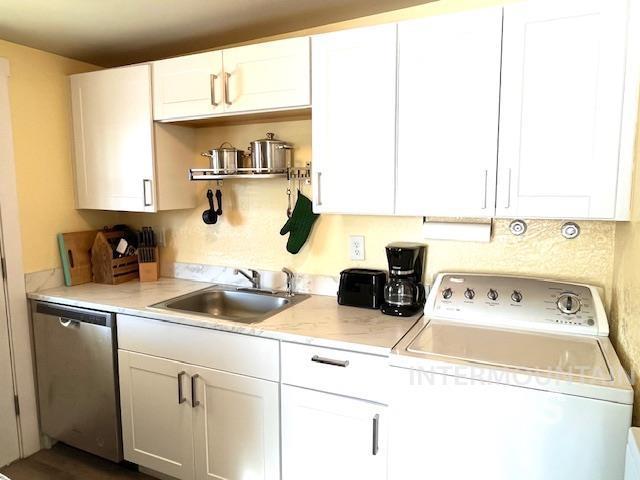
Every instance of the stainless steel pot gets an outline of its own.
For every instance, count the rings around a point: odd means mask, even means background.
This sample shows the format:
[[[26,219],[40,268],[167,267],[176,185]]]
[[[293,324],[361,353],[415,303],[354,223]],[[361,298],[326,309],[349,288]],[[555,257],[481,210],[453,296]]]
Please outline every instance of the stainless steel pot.
[[[252,141],[249,148],[251,155],[251,168],[256,173],[284,173],[293,163],[292,153],[294,147],[290,144],[281,140],[277,140],[274,133],[269,132],[264,139]]]
[[[202,153],[200,155],[210,158],[210,167],[213,171],[213,173],[219,174],[223,173],[230,174],[235,173],[238,169],[244,167],[244,151],[236,149],[229,142],[225,142],[216,149],[212,149]],[[228,144],[228,148],[224,146]]]

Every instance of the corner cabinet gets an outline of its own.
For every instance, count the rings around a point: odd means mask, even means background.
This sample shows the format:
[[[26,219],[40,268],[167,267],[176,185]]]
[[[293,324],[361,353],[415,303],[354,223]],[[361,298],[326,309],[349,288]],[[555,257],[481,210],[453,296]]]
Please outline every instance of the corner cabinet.
[[[631,102],[636,116],[638,79],[627,78],[631,98],[625,98],[625,77],[629,2],[625,0],[538,0],[504,6],[504,44],[502,76],[497,217],[514,217],[627,219],[629,212],[629,192],[632,163],[620,161],[626,150],[633,150],[633,144],[620,144],[624,102]],[[628,74],[637,69],[638,48],[629,44],[629,54],[636,56]]]
[[[154,119],[160,121],[174,121],[252,112],[283,110],[310,107],[310,37],[300,37],[185,56],[153,62],[153,93]]]
[[[80,74],[71,76],[71,84],[75,155],[76,207],[80,209],[90,209],[141,212],[155,212],[161,210],[192,208],[196,206],[195,187],[189,183],[185,173],[193,159],[195,147],[195,132],[188,128],[153,124],[151,105],[151,74],[149,65],[137,65]]]
[[[313,107],[312,134],[313,203],[315,212],[353,214],[394,214],[394,181],[396,86],[396,24],[341,31],[312,37],[313,61],[312,65],[313,87],[312,99]]]

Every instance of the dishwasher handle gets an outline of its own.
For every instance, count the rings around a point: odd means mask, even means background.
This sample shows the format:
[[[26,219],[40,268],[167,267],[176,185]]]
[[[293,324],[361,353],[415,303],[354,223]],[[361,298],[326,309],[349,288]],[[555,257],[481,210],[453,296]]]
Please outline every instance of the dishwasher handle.
[[[35,302],[35,309],[36,313],[45,315],[57,318],[61,325],[66,327],[71,326],[79,326],[80,323],[85,323],[112,328],[115,326],[115,314],[108,312],[104,312],[60,305],[44,302]]]

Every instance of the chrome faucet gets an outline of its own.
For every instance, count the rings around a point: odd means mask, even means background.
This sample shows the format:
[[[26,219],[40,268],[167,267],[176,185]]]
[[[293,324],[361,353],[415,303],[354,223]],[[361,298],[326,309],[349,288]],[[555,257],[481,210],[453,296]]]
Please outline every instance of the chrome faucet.
[[[286,274],[286,291],[288,296],[293,296],[294,294],[294,288],[295,276],[293,272],[289,269],[283,266],[282,271],[282,272]]]
[[[239,274],[243,276],[251,282],[253,288],[260,289],[261,279],[260,274],[257,270],[249,269],[250,275],[244,271],[240,269],[234,269],[234,274],[237,275]]]

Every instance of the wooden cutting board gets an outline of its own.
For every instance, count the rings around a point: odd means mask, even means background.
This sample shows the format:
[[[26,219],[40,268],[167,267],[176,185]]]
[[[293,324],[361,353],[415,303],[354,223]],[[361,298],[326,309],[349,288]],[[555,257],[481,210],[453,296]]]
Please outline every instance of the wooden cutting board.
[[[91,248],[98,232],[97,230],[89,231],[66,233],[62,233],[58,234],[58,242],[64,274],[65,284],[69,286],[77,285],[92,282]]]

